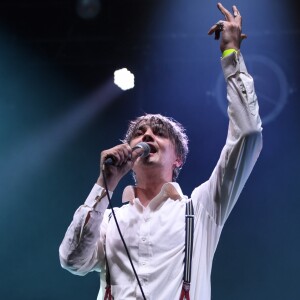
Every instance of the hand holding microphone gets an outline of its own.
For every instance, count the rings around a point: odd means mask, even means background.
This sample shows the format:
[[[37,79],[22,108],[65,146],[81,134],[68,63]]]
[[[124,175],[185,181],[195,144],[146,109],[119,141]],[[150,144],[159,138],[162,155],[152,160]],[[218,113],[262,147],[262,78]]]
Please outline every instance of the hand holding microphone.
[[[113,191],[122,177],[129,172],[132,168],[133,164],[138,157],[147,157],[150,152],[150,148],[148,144],[144,142],[141,142],[132,148],[127,144],[121,144],[116,146],[112,148],[101,152],[100,169],[101,170],[100,175],[96,183],[103,187],[103,172],[105,172],[108,187],[110,191]]]
[[[141,142],[139,143],[131,149],[132,152],[127,158],[132,160],[132,154],[133,152],[134,153],[134,157],[133,161],[135,161],[136,158],[139,157],[143,158],[148,156],[150,152],[150,147],[147,143],[143,142]],[[116,157],[112,155],[108,155],[104,162],[105,165],[116,165],[120,162]]]

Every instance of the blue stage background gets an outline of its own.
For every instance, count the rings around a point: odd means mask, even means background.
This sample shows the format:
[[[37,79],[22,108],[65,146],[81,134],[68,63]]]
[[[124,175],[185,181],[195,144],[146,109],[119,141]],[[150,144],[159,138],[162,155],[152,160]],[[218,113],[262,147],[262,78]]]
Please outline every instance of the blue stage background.
[[[58,247],[77,207],[82,204],[98,176],[100,151],[117,144],[124,134],[129,120],[144,113],[160,113],[175,118],[185,126],[190,139],[190,154],[178,180],[185,194],[190,195],[194,187],[207,180],[216,163],[226,137],[227,127],[225,86],[221,71],[219,44],[206,34],[211,25],[222,18],[213,1],[203,0],[144,0],[103,0],[100,12],[94,19],[82,19],[76,13],[76,1],[0,1],[0,118],[1,158],[0,174],[1,192],[0,229],[1,242],[0,253],[2,271],[0,277],[2,299],[25,300],[96,299],[99,286],[99,275],[95,273],[82,277],[72,275],[59,266]],[[300,27],[292,1],[238,1],[234,3],[226,0],[223,6],[237,5],[243,17],[244,32],[248,34],[248,39],[243,42],[242,51],[249,70],[254,78],[263,120],[264,149],[224,229],[214,260],[212,276],[212,299],[217,300],[297,300],[300,296],[300,287],[298,283],[299,257],[299,218],[300,202],[299,189],[300,145],[299,132],[300,126],[299,77],[297,73],[300,59],[298,45]],[[114,70],[125,66],[135,74],[135,88],[124,93],[111,84]],[[122,189],[133,181],[129,175],[120,183],[113,197],[114,204],[119,206]]]

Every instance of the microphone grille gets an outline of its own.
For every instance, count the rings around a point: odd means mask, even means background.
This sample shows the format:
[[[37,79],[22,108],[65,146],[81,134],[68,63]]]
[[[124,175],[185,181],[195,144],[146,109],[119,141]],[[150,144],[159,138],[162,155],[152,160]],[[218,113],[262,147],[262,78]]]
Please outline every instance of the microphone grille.
[[[141,142],[137,144],[134,148],[139,147],[137,148],[142,148],[144,150],[141,156],[141,158],[147,157],[150,153],[150,146],[145,142]]]

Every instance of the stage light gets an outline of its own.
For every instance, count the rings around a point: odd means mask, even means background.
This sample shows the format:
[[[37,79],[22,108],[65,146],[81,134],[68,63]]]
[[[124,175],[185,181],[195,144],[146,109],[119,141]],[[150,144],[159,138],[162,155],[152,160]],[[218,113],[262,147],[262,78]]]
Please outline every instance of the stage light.
[[[133,74],[128,70],[125,68],[121,68],[123,69],[117,70],[114,73],[114,83],[123,90],[127,90],[133,88],[134,86],[134,74]]]
[[[100,0],[77,0],[76,9],[77,13],[81,18],[86,19],[92,19],[96,17],[99,13],[101,8]]]

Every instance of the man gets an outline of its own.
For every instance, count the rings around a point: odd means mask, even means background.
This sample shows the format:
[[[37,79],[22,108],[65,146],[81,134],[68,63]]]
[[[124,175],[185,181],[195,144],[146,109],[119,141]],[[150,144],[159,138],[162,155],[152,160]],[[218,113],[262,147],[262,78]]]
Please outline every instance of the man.
[[[227,140],[216,166],[209,180],[194,189],[190,199],[183,195],[179,186],[175,181],[188,153],[187,139],[183,127],[174,120],[158,115],[147,115],[139,118],[131,123],[123,143],[101,153],[100,168],[100,176],[84,204],[76,211],[72,222],[60,247],[60,258],[62,266],[74,274],[83,275],[93,270],[101,271],[101,288],[105,287],[104,276],[105,270],[109,271],[112,296],[116,299],[176,300],[183,296],[196,300],[209,300],[211,292],[210,279],[213,257],[223,226],[237,199],[257,159],[262,146],[261,123],[258,112],[258,105],[252,78],[247,72],[240,50],[241,40],[246,37],[241,32],[241,16],[237,8],[233,5],[233,15],[218,2],[218,7],[225,17],[225,21],[220,21],[209,30],[209,35],[214,33],[217,40],[222,32],[220,47],[223,57],[221,61],[224,74],[227,83],[229,124]],[[115,210],[116,218],[127,247],[123,245],[114,219],[110,217],[107,195],[104,188],[106,182],[110,195],[121,179],[129,170],[133,170],[136,186],[125,188],[123,197],[128,203]],[[194,213],[194,239],[192,259],[190,290],[183,288],[183,275],[185,264],[186,231],[185,211],[188,202],[193,203]],[[140,150],[132,150],[140,142],[148,143],[151,153],[145,157],[140,157]],[[104,164],[106,158],[113,158],[114,165]],[[126,252],[127,248],[132,261],[132,266]],[[111,292],[107,290],[108,299]]]

